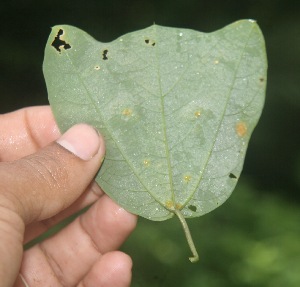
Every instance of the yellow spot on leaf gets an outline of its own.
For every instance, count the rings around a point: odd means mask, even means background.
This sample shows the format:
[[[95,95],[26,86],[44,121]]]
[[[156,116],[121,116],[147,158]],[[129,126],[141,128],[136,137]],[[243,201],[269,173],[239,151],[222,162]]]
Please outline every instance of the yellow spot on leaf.
[[[196,118],[200,117],[201,113],[200,111],[196,111],[194,114]]]
[[[146,159],[143,161],[143,163],[145,166],[149,166],[150,165],[150,161]]]
[[[96,70],[100,70],[100,66],[98,65],[97,65],[93,68]]]
[[[178,203],[177,203],[175,207],[176,207],[176,209],[180,210],[182,207],[182,205]]]
[[[238,136],[242,137],[246,135],[247,131],[247,127],[245,123],[243,122],[238,122],[236,125],[236,132],[238,135]]]
[[[217,64],[219,63],[219,60],[215,60],[214,63]]]
[[[184,181],[188,183],[191,179],[191,176],[189,175],[185,175],[183,179],[184,179]]]
[[[174,207],[174,202],[170,200],[168,200],[167,202],[166,200],[165,206],[169,209],[173,209]]]
[[[128,108],[127,108],[123,110],[122,113],[124,116],[131,116],[132,114],[132,110]]]

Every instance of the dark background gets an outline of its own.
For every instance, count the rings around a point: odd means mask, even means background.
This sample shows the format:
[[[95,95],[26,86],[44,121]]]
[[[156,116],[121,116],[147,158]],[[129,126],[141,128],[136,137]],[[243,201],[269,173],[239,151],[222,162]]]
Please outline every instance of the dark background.
[[[300,33],[300,1],[267,0],[263,1],[208,1],[194,0],[118,1],[114,0],[84,1],[29,1],[0,1],[1,20],[0,33],[1,38],[0,53],[0,113],[4,113],[27,106],[34,105],[47,104],[47,93],[42,71],[44,47],[50,32],[50,27],[59,24],[69,24],[81,28],[102,42],[111,41],[125,33],[144,28],[154,23],[166,26],[188,28],[210,33],[240,19],[256,19],[265,36],[269,65],[266,104],[260,121],[251,139],[241,180],[229,201],[215,211],[203,217],[189,221],[193,233],[200,252],[200,263],[193,265],[188,263],[187,257],[189,253],[179,224],[173,220],[161,223],[154,223],[141,219],[137,230],[123,248],[134,260],[134,286],[300,286],[300,214],[299,210],[300,198]]]

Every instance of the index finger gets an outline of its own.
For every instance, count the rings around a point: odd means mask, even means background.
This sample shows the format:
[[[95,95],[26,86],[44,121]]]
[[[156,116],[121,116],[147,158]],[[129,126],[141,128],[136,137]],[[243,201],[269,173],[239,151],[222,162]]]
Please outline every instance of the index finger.
[[[51,110],[49,106],[38,106],[36,107],[30,107],[22,109],[9,113],[0,115],[0,161],[10,161],[15,160],[33,153],[55,140],[59,137],[60,133],[55,121]]]

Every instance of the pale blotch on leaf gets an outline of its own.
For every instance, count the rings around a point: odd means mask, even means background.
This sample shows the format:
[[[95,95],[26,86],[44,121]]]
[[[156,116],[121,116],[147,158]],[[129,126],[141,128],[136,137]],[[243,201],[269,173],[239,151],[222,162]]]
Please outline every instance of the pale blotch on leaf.
[[[96,70],[100,70],[100,66],[98,65],[97,65],[93,68]]]
[[[219,60],[215,60],[214,63],[215,64],[219,64]]]
[[[146,158],[143,162],[144,166],[148,167],[150,165],[150,161],[147,159]]]
[[[235,127],[237,135],[241,137],[245,136],[247,132],[247,126],[245,122],[239,122],[235,125],[237,126]]]
[[[128,108],[126,108],[122,111],[122,115],[127,116],[125,117],[130,117],[132,114],[133,113],[132,109]]]

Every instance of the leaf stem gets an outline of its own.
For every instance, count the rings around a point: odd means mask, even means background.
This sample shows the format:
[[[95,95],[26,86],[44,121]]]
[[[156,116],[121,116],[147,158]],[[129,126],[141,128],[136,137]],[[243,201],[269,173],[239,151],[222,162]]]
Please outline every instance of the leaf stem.
[[[183,215],[180,210],[175,208],[174,211],[174,212],[177,216],[179,219],[182,225],[187,241],[190,248],[193,256],[188,258],[193,263],[197,262],[199,260],[199,256],[193,241],[189,228],[185,219]]]

